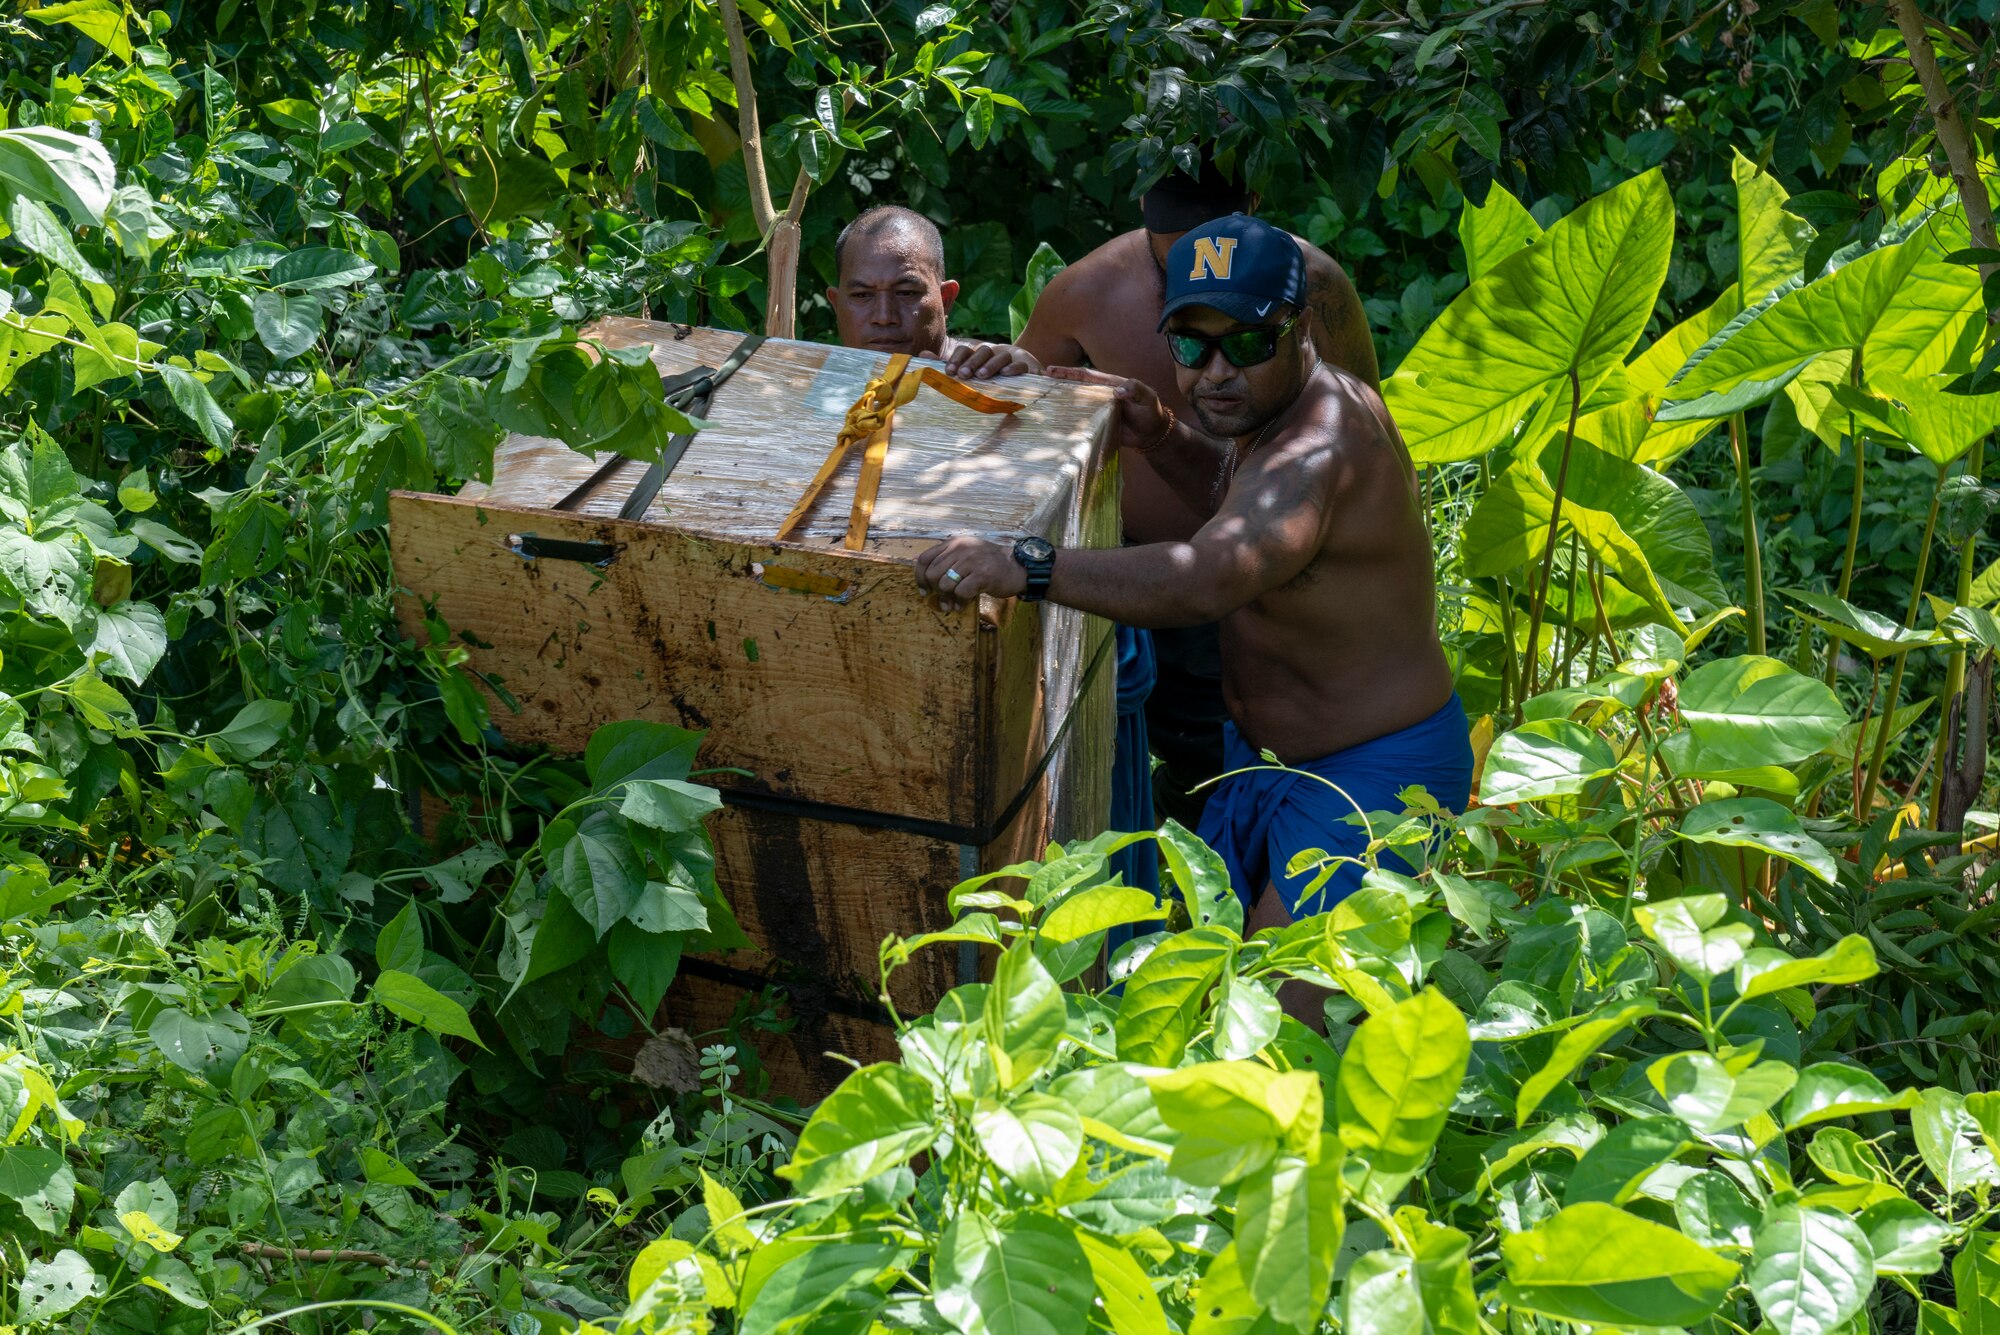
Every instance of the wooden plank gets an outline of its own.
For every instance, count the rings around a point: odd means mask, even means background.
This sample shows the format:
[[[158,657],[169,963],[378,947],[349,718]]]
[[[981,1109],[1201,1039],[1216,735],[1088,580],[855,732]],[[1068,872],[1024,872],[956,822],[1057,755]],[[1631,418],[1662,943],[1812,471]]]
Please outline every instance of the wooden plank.
[[[973,732],[979,639],[995,632],[978,618],[942,614],[920,597],[906,565],[870,556],[789,551],[705,539],[671,529],[399,492],[390,499],[399,613],[404,633],[421,640],[430,606],[470,651],[470,667],[491,676],[520,706],[519,714],[495,696],[494,722],[510,740],[576,753],[599,726],[620,719],[651,719],[710,731],[701,762],[750,770],[753,776],[713,775],[718,785],[977,828],[1015,795],[993,790],[993,766],[980,761],[1030,747],[1041,722],[1028,716],[992,720],[995,731],[982,738]],[[508,541],[521,531],[568,542],[612,544],[619,553],[608,567],[516,555]],[[837,592],[835,599],[785,586],[816,581]]]

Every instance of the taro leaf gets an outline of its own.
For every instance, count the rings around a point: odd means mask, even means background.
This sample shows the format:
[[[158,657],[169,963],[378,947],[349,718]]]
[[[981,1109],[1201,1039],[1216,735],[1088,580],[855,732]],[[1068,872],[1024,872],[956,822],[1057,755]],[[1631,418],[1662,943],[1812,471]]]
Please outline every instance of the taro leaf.
[[[1672,1229],[1597,1201],[1566,1207],[1536,1227],[1503,1236],[1500,1242],[1506,1277],[1499,1294],[1508,1306],[1572,1321],[1621,1326],[1695,1325],[1716,1310],[1736,1279],[1740,1268]]]
[[[1021,1189],[1047,1198],[1075,1164],[1082,1150],[1084,1130],[1080,1116],[1069,1104],[1050,1096],[1025,1092],[1004,1103],[986,1102],[974,1109],[972,1123],[980,1148],[999,1171]]]
[[[1121,1060],[1169,1067],[1179,1062],[1199,1020],[1202,1000],[1218,980],[1238,944],[1235,934],[1217,928],[1199,927],[1169,937],[1152,951],[1125,984],[1117,1019],[1117,1055]]]
[[[1960,1095],[1941,1088],[1924,1089],[1911,1121],[1916,1145],[1931,1174],[1948,1195],[1955,1195],[1977,1185],[2000,1183],[2000,1165]]]
[[[386,970],[379,974],[371,991],[372,999],[398,1016],[435,1034],[460,1037],[484,1049],[463,1006],[414,975],[400,970]]]
[[[1371,1016],[1357,1028],[1344,1053],[1336,1082],[1336,1115],[1340,1140],[1369,1168],[1371,1181],[1386,1187],[1389,1196],[1424,1163],[1436,1141],[1465,1074],[1470,1059],[1470,1040],[1464,1016],[1435,988],[1430,988]]]
[[[1679,711],[1705,755],[1718,763],[1739,767],[1791,765],[1821,750],[1847,721],[1846,712],[1830,689],[1773,658],[1742,656],[1708,663],[1690,673],[1679,688]]]
[[[1684,1234],[1704,1246],[1750,1249],[1761,1214],[1745,1197],[1739,1184],[1725,1172],[1709,1168],[1683,1182],[1677,1191],[1674,1204],[1676,1220]]]
[[[253,321],[259,339],[279,362],[286,361],[312,348],[318,341],[324,317],[324,311],[319,299],[306,292],[291,293],[272,290],[258,293],[253,303]]]
[[[1035,1075],[1052,1059],[1066,1032],[1066,1010],[1059,985],[1032,950],[1018,947],[1001,954],[984,1006],[985,1035],[1005,1088],[1013,1088]]]
[[[906,1161],[935,1142],[940,1127],[934,1112],[934,1089],[917,1073],[889,1063],[877,1063],[853,1072],[815,1110],[800,1135],[792,1160],[776,1172],[796,1184],[801,1195],[808,1197],[829,1195],[851,1189]]]
[[[1674,833],[1690,842],[1758,850],[1803,867],[1830,885],[1836,883],[1838,863],[1830,851],[1805,833],[1796,816],[1777,803],[1764,798],[1739,798],[1701,803],[1686,814]]]
[[[1731,171],[1737,207],[1738,288],[1741,305],[1753,306],[1787,281],[1801,277],[1806,253],[1816,233],[1808,221],[1786,210],[1787,194],[1780,183],[1733,148]]]
[[[1461,293],[1430,327],[1383,390],[1412,454],[1423,463],[1470,459],[1503,442],[1553,394],[1568,403],[1572,374],[1584,396],[1618,368],[1651,317],[1653,303],[1666,274],[1673,234],[1673,205],[1662,175],[1655,169],[1598,195],[1552,226],[1538,242],[1503,259]]]
[[[1424,1335],[1432,1327],[1427,1323],[1424,1298],[1414,1257],[1394,1250],[1378,1249],[1355,1258],[1344,1279],[1340,1328],[1344,1335]]]
[[[741,1335],[768,1335],[809,1330],[864,1330],[885,1296],[874,1287],[878,1278],[908,1254],[894,1244],[881,1242],[822,1242],[787,1255],[757,1287],[738,1329]],[[783,1239],[773,1245],[784,1247]]]
[[[1468,282],[1475,282],[1487,275],[1502,261],[1540,238],[1544,231],[1513,194],[1497,183],[1489,189],[1484,205],[1475,206],[1468,196],[1463,206],[1458,226],[1458,236],[1464,250]]]
[[[1614,1127],[1585,1153],[1570,1176],[1562,1195],[1565,1206],[1594,1201],[1621,1206],[1635,1194],[1646,1178],[1662,1165],[1672,1161],[1693,1138],[1689,1128],[1675,1117],[1633,1118]]]
[[[1832,638],[1851,644],[1874,659],[1887,658],[1916,649],[1948,645],[1948,638],[1933,630],[1907,629],[1889,618],[1856,606],[1833,595],[1785,587],[1777,591],[1789,600],[1811,610],[1798,613],[1802,619],[1826,632]]]
[[[1823,984],[1850,984],[1874,977],[1880,971],[1873,948],[1867,938],[1851,934],[1840,938],[1834,946],[1816,956],[1799,958],[1779,949],[1761,947],[1750,950],[1737,968],[1736,979],[1739,997],[1744,1000],[1769,995],[1793,987]]]
[[[1886,434],[1904,441],[1941,469],[1960,458],[1974,443],[2000,425],[2000,393],[1964,395],[1945,392],[1954,375],[1915,377],[1877,371],[1869,373],[1867,393],[1842,384],[1832,388],[1834,402]]]
[[[53,1319],[73,1309],[90,1294],[97,1277],[89,1262],[78,1252],[64,1248],[48,1261],[30,1261],[25,1268],[13,1317],[30,1327]]]
[[[1169,1168],[1174,1175],[1197,1186],[1222,1187],[1262,1169],[1285,1146],[1300,1154],[1317,1146],[1324,1114],[1323,1094],[1314,1076],[1303,1072],[1278,1073],[1258,1063],[1225,1061],[1195,1064],[1147,1079],[1159,1116],[1178,1134]]]
[[[1070,1335],[1085,1328],[1095,1291],[1091,1268],[1073,1227],[1065,1221],[1036,1214],[1020,1214],[1000,1223],[981,1213],[958,1212],[938,1243],[933,1276],[933,1301],[940,1314],[964,1335]]]
[[[1481,783],[1480,800],[1483,805],[1501,805],[1580,793],[1592,782],[1617,771],[1618,759],[1603,736],[1567,720],[1529,722],[1502,735],[1488,752]]]
[[[1874,1286],[1874,1254],[1867,1236],[1853,1219],[1828,1211],[1789,1205],[1770,1210],[1756,1233],[1748,1282],[1767,1322],[1777,1335],[1832,1335],[1862,1308]]]
[[[1066,267],[1059,253],[1046,241],[1041,241],[1025,265],[1024,283],[1009,302],[1010,339],[1018,341],[1030,320],[1034,307],[1047,284]]]
[[[1104,1241],[1081,1229],[1076,1235],[1088,1259],[1095,1284],[1111,1328],[1123,1335],[1169,1335],[1170,1329],[1164,1310],[1147,1274],[1127,1249]]]
[[[1811,1064],[1800,1071],[1798,1082],[1783,1104],[1783,1122],[1787,1131],[1835,1118],[1916,1108],[1920,1092],[1910,1088],[1894,1095],[1868,1071],[1836,1061]]]
[[[1151,892],[1129,886],[1103,885],[1089,888],[1065,898],[1038,923],[1038,936],[1044,941],[1061,944],[1079,940],[1112,927],[1138,922],[1163,920],[1167,913]]]
[[[1645,1018],[1659,1013],[1659,1008],[1650,1001],[1632,1001],[1606,1007],[1562,1034],[1545,1066],[1522,1083],[1516,1102],[1517,1125],[1524,1124],[1547,1096],[1558,1086],[1568,1081],[1580,1065],[1614,1036]]]
[[[1866,727],[1861,720],[1846,725],[1825,750],[1825,754],[1846,762],[1851,767],[1862,757],[1871,755],[1883,728],[1884,720],[1880,713],[1866,719]],[[1920,700],[1898,708],[1888,725],[1890,741],[1898,739],[1935,703],[1935,697],[1926,697]]]
[[[62,1233],[75,1201],[77,1179],[61,1153],[50,1149],[27,1145],[0,1147],[0,1194],[15,1201],[32,1224],[43,1232],[55,1235]]]
[[[1680,969],[1705,980],[1734,969],[1753,942],[1754,935],[1746,924],[1722,922],[1730,906],[1726,897],[1719,894],[1696,894],[1636,906],[1633,916],[1647,936],[1661,947]]]
[[[1195,835],[1170,818],[1161,828],[1158,843],[1163,869],[1169,872],[1200,927],[1220,927],[1240,936],[1243,929],[1243,906],[1231,883],[1226,865],[1221,858]]]
[[[199,1018],[171,1006],[161,1008],[151,1019],[147,1033],[156,1048],[176,1065],[215,1084],[225,1084],[235,1065],[248,1049],[250,1024],[240,1015],[227,1009]]]
[[[1861,1212],[1856,1221],[1867,1236],[1875,1259],[1877,1274],[1929,1275],[1943,1267],[1943,1246],[1955,1233],[1953,1226],[1916,1203],[1903,1197],[1877,1202]]]
[[[1343,1231],[1341,1171],[1343,1158],[1338,1143],[1325,1143],[1315,1163],[1298,1154],[1282,1154],[1238,1185],[1236,1202],[1238,1264],[1243,1270],[1252,1296],[1281,1324],[1308,1330],[1325,1307]]]

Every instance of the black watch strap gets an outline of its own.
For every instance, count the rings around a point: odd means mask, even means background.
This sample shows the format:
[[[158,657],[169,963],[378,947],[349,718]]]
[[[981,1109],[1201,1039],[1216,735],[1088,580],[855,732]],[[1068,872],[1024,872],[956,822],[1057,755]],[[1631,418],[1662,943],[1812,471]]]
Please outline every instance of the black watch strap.
[[[1026,572],[1026,585],[1021,596],[1023,601],[1036,602],[1045,600],[1052,576],[1056,550],[1044,539],[1030,537],[1017,540],[1013,550],[1014,559]]]

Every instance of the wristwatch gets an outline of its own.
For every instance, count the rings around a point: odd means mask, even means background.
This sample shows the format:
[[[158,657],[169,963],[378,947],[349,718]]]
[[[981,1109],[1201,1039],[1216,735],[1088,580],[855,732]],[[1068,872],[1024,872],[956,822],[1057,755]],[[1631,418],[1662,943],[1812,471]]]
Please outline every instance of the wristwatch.
[[[1013,557],[1027,572],[1027,586],[1020,596],[1024,601],[1037,602],[1045,599],[1052,575],[1056,551],[1053,545],[1041,537],[1029,536],[1018,540],[1013,547]]]

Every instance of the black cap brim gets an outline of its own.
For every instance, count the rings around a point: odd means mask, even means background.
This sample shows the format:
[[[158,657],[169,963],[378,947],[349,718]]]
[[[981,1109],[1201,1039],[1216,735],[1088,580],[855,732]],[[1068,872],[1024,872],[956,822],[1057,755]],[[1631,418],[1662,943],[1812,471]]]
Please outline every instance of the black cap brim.
[[[1169,302],[1164,308],[1157,330],[1164,331],[1168,318],[1178,310],[1196,306],[1206,306],[1245,323],[1255,324],[1265,322],[1273,311],[1289,304],[1284,298],[1257,295],[1238,291],[1187,293]]]

